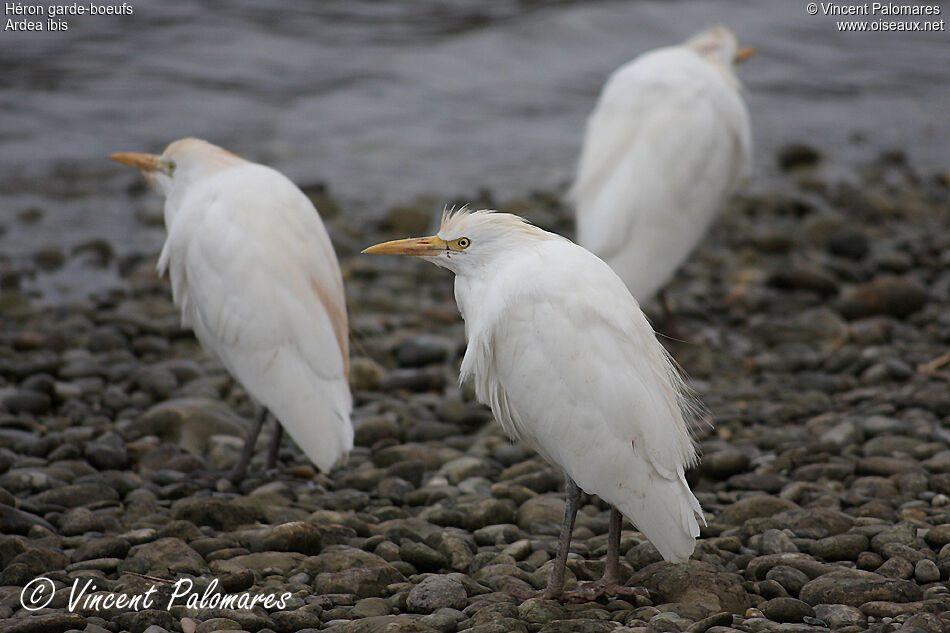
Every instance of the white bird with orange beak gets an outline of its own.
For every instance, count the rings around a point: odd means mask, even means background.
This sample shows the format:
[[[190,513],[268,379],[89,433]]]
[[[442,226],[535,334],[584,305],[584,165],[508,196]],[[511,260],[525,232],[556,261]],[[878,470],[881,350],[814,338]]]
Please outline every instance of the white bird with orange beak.
[[[574,597],[563,592],[564,571],[580,490],[598,495],[613,506],[604,579],[576,595],[590,598],[604,592],[616,594],[633,592],[619,583],[619,545],[622,513],[652,542],[667,561],[683,561],[693,553],[703,510],[686,483],[684,471],[698,460],[691,434],[692,402],[681,379],[636,302],[619,277],[601,259],[566,239],[533,226],[516,216],[488,211],[445,213],[438,235],[388,242],[367,248],[364,253],[418,256],[455,273],[455,296],[465,323],[467,343],[460,380],[473,376],[478,400],[486,404],[511,438],[521,440],[565,472],[567,499],[555,567],[543,596],[547,598]]]
[[[645,303],[659,292],[665,315],[669,321],[669,307],[661,291],[703,237],[721,207],[748,176],[751,163],[751,125],[734,66],[756,53],[753,48],[739,48],[732,32],[721,26],[707,29],[681,45],[651,50],[616,70],[609,78],[589,119],[576,177],[567,197],[576,208],[577,242],[609,263],[639,302]]]
[[[231,479],[242,480],[268,409],[311,461],[325,472],[353,447],[352,400],[348,382],[348,325],[341,272],[326,229],[310,200],[286,176],[266,166],[252,163],[206,141],[188,138],[171,143],[161,156],[136,153],[116,153],[109,158],[140,169],[152,187],[165,196],[164,214],[167,236],[157,265],[161,274],[169,273],[174,301],[181,310],[183,324],[192,328],[204,349],[218,357],[230,373],[244,386],[258,407],[257,417]],[[268,459],[268,469],[275,463],[282,430],[279,425]]]

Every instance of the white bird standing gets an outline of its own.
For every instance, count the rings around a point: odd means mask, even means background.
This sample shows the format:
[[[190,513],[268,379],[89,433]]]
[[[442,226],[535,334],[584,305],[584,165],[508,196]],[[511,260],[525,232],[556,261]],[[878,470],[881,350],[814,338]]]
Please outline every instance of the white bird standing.
[[[234,480],[242,479],[268,410],[280,421],[268,459],[268,469],[275,464],[283,427],[314,464],[325,471],[353,447],[352,400],[348,384],[348,328],[342,277],[330,239],[312,202],[288,179],[274,169],[247,161],[203,140],[188,138],[171,143],[161,156],[135,153],[113,153],[111,159],[140,169],[150,184],[165,196],[164,216],[167,235],[158,263],[159,273],[169,272],[174,301],[181,310],[183,324],[192,328],[204,349],[217,356],[230,373],[243,385],[257,405],[256,421],[247,439],[242,456],[231,475]]]
[[[543,595],[549,598],[563,597],[564,570],[580,489],[598,495],[612,505],[606,570],[595,592],[629,593],[619,586],[619,543],[622,512],[648,538],[667,561],[683,561],[693,553],[703,510],[686,483],[684,471],[698,460],[689,425],[690,401],[682,381],[638,305],[621,280],[602,260],[569,240],[530,225],[515,215],[483,211],[445,214],[436,236],[391,241],[365,249],[366,253],[418,256],[455,273],[455,296],[465,323],[467,345],[459,380],[474,376],[477,399],[488,404],[510,438],[520,439],[566,473],[567,502],[554,571]]]
[[[756,52],[751,48],[738,49],[735,35],[722,26],[707,29],[683,44],[649,51],[616,70],[609,78],[588,121],[576,178],[567,196],[576,209],[578,243],[605,260],[624,281],[631,293],[642,303],[652,298],[667,282],[694,249],[729,196],[749,174],[751,158],[751,134],[749,117],[733,67]],[[668,304],[660,295],[664,311],[669,319]]]

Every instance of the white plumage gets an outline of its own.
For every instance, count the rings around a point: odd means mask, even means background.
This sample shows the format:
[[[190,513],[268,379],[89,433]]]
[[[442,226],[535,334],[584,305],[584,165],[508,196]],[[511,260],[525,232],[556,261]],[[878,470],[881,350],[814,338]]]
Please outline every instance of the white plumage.
[[[749,118],[732,65],[753,53],[751,49],[738,49],[734,35],[724,27],[712,27],[679,46],[666,47],[647,52],[615,71],[609,78],[588,123],[575,181],[568,195],[576,210],[578,243],[604,259],[623,279],[631,293],[643,303],[663,287],[693,250],[724,203],[749,173],[751,157],[751,132]]]
[[[352,401],[347,379],[348,357],[348,331],[342,277],[329,237],[313,204],[289,179],[271,168],[248,161],[201,140],[185,139],[172,143],[161,157],[138,154],[118,154],[112,158],[138,167],[166,197],[164,212],[168,235],[158,262],[159,272],[169,274],[175,303],[181,308],[183,324],[192,327],[202,347],[216,356],[257,402],[271,411],[297,444],[318,467],[325,471],[353,447],[353,431],[350,419]]]
[[[489,212],[463,212],[445,216],[437,236],[392,242],[366,249],[369,253],[419,255],[456,273],[455,294],[464,321],[468,346],[461,366],[461,378],[474,377],[477,398],[488,405],[509,435],[531,446],[585,491],[601,496],[635,524],[669,561],[683,561],[692,553],[702,517],[700,505],[687,486],[683,472],[698,459],[687,422],[691,413],[685,387],[638,305],[618,276],[602,260],[570,241],[530,225],[513,215]]]

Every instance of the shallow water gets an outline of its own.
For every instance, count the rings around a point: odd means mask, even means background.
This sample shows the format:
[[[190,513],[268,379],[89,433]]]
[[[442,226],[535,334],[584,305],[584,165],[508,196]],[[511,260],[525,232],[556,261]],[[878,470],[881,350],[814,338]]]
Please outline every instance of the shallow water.
[[[104,158],[112,151],[160,151],[170,141],[186,135],[202,136],[251,159],[275,165],[300,183],[326,182],[347,213],[374,214],[424,191],[446,199],[464,198],[485,187],[505,197],[564,185],[570,177],[586,118],[608,72],[642,51],[682,40],[709,23],[725,23],[761,53],[741,68],[756,138],[756,183],[768,183],[777,146],[802,141],[820,148],[834,166],[847,166],[897,147],[925,174],[948,168],[950,82],[946,81],[950,36],[946,33],[838,33],[832,17],[806,15],[803,2],[785,0],[685,2],[551,2],[526,0],[393,2],[337,0],[310,3],[246,0],[194,3],[134,2],[132,16],[70,18],[66,33],[0,34],[0,109],[0,226],[0,255],[15,261],[48,244],[68,248],[93,238],[105,238],[120,253],[157,251],[163,236],[161,228],[145,226],[135,215],[161,209],[157,196],[127,197],[138,175]],[[44,294],[67,296],[106,284],[111,276],[74,263],[38,283]],[[44,212],[39,222],[24,223],[17,214],[34,206]]]

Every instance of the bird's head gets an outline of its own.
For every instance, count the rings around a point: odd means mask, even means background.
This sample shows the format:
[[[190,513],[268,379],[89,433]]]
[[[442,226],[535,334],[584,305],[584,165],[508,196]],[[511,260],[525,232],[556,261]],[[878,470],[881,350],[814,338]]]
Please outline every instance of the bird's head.
[[[489,267],[505,258],[519,254],[539,241],[564,238],[536,227],[515,215],[488,210],[470,211],[462,209],[454,212],[444,211],[438,234],[426,237],[401,239],[375,245],[365,249],[362,253],[416,256],[460,274]]]
[[[756,49],[751,47],[739,47],[737,40],[732,31],[723,26],[714,26],[704,30],[683,43],[685,47],[692,50],[730,75],[735,64],[743,62],[756,54]]]
[[[161,156],[150,154],[129,152],[115,153],[108,156],[113,160],[139,169],[152,187],[167,196],[175,185],[182,184],[202,175],[210,173],[226,166],[244,162],[241,158],[219,147],[200,139],[192,138],[185,138],[170,143]]]

